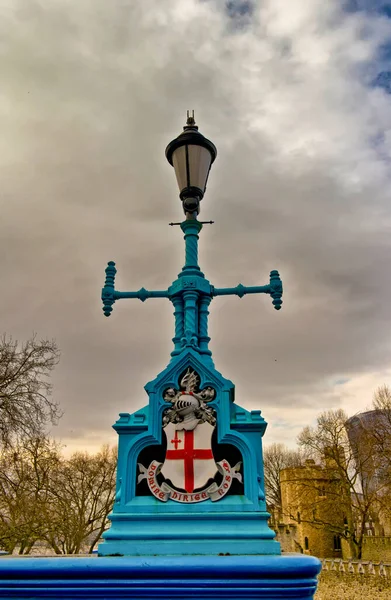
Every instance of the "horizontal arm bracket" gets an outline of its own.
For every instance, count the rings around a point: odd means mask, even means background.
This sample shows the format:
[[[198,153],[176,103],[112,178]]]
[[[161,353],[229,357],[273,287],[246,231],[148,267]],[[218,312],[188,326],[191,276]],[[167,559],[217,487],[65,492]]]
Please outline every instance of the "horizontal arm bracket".
[[[144,288],[134,292],[122,292],[115,290],[114,285],[116,272],[115,263],[110,261],[105,271],[106,275],[105,285],[102,290],[101,299],[102,297],[104,315],[109,317],[113,309],[112,307],[116,300],[124,298],[133,298],[141,300],[143,302],[149,298],[169,298],[168,290],[156,291],[149,291]]]
[[[143,303],[146,299],[153,298],[169,298],[168,290],[156,291],[149,291],[144,288],[142,288],[135,292],[126,292],[114,291],[114,296],[115,300],[123,298],[135,298],[141,300]]]
[[[247,287],[240,284],[232,288],[215,288],[211,286],[211,296],[237,295],[240,298],[247,294],[252,294],[265,293],[270,295],[273,299],[273,303],[275,310],[280,310],[282,303],[281,297],[283,292],[282,283],[278,271],[274,270],[270,272],[270,282],[268,285],[260,286],[253,286]]]
[[[239,284],[235,287],[231,288],[213,288],[212,293],[213,296],[234,295],[238,295],[241,299],[245,294],[264,293],[270,294],[270,289],[271,291],[270,285],[260,286],[254,286],[248,287],[241,285],[243,284]]]

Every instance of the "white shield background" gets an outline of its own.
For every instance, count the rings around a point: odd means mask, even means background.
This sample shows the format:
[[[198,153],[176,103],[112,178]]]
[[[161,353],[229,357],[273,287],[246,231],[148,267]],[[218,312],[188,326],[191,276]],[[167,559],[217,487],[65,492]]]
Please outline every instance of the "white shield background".
[[[208,423],[200,423],[191,431],[182,430],[177,430],[176,427],[181,427],[181,424],[177,424],[169,423],[164,429],[167,439],[167,454],[161,472],[166,479],[170,479],[173,485],[178,488],[183,489],[190,493],[195,489],[204,487],[209,479],[215,476],[217,468],[212,452],[212,446],[211,442],[214,426]],[[196,458],[202,456],[210,456],[210,458]],[[193,444],[193,451],[191,447]]]

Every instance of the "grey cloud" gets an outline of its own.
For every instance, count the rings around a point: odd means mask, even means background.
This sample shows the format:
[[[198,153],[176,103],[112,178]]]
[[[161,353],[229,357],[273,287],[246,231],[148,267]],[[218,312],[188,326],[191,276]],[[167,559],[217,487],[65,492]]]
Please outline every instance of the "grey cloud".
[[[201,131],[217,144],[218,155],[202,205],[202,218],[216,220],[201,233],[200,263],[214,285],[266,284],[270,269],[279,268],[285,284],[284,310],[276,314],[268,298],[217,299],[212,303],[210,328],[216,367],[237,383],[237,401],[277,418],[279,408],[287,423],[295,408],[294,426],[304,425],[321,409],[336,403],[335,380],[388,368],[390,357],[388,300],[391,288],[386,274],[390,256],[389,177],[391,110],[385,92],[368,87],[362,73],[388,35],[383,20],[368,16],[366,34],[362,37],[358,15],[343,15],[337,3],[292,1],[287,14],[283,2],[255,2],[251,22],[244,30],[232,31],[224,3],[175,0],[110,3],[98,0],[79,3],[18,0],[2,8],[0,61],[4,82],[0,104],[3,125],[0,152],[2,175],[2,328],[23,340],[33,331],[57,338],[63,357],[55,375],[56,395],[66,411],[56,433],[65,439],[113,439],[109,427],[120,411],[134,411],[148,400],[142,386],[167,365],[173,332],[172,307],[163,301],[118,301],[110,319],[103,318],[99,296],[107,260],[116,260],[118,289],[166,288],[182,267],[183,248],[180,229],[167,227],[182,216],[174,174],[164,157],[164,146],[180,132],[187,107],[194,108]]]

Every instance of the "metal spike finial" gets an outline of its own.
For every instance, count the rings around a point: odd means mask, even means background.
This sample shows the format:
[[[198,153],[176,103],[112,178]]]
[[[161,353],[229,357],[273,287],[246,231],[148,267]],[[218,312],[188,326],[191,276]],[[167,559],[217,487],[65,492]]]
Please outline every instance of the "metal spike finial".
[[[193,126],[195,125],[195,121],[194,110],[191,111],[192,113],[191,117],[190,115],[190,111],[188,109],[187,111],[187,120],[186,125],[189,126]]]

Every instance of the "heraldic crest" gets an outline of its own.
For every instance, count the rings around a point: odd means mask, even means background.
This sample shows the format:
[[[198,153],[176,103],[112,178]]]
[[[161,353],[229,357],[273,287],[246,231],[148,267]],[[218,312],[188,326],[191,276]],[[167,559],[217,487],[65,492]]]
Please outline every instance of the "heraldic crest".
[[[182,503],[194,503],[208,500],[217,501],[226,495],[235,479],[243,481],[240,473],[241,461],[232,467],[227,460],[215,461],[212,448],[212,436],[216,426],[216,411],[207,404],[215,399],[216,392],[210,385],[201,390],[199,388],[200,377],[190,366],[180,381],[180,389],[169,388],[164,391],[163,398],[170,406],[164,410],[162,426],[167,442],[167,448],[164,462],[152,461],[147,468],[138,462],[139,471],[138,482],[146,479],[150,491],[155,497],[164,502],[170,499]]]

